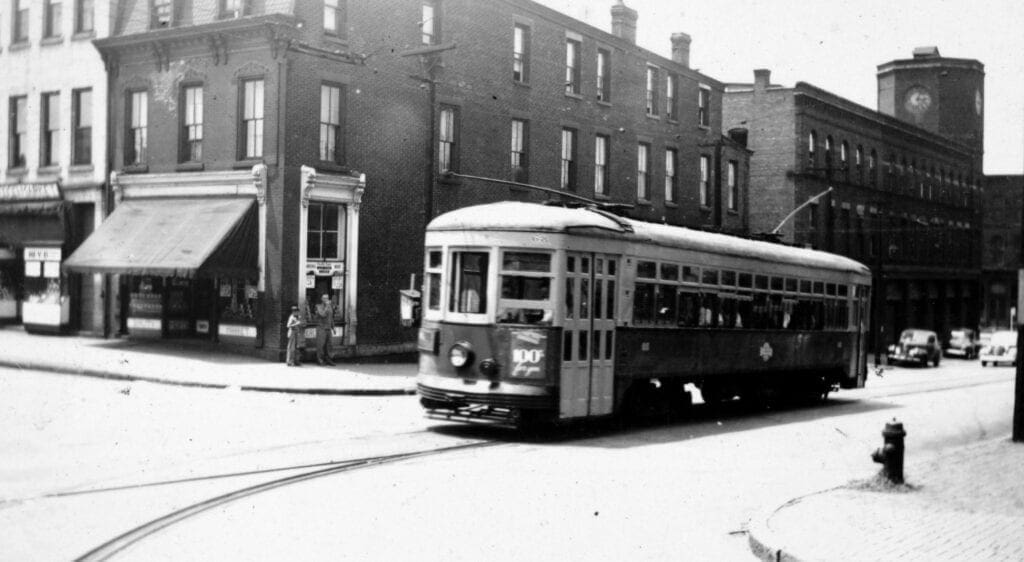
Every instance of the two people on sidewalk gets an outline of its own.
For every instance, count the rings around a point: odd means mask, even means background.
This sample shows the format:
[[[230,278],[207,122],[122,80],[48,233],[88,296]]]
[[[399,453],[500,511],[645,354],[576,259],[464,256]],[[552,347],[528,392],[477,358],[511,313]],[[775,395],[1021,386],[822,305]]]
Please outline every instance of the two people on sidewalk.
[[[321,296],[321,302],[314,307],[313,318],[316,323],[316,350],[318,365],[335,365],[332,357],[331,338],[334,334],[335,310],[329,295],[325,294]],[[299,337],[303,322],[297,306],[293,306],[286,325],[288,332],[287,363],[290,366],[301,366],[301,358],[298,346]]]

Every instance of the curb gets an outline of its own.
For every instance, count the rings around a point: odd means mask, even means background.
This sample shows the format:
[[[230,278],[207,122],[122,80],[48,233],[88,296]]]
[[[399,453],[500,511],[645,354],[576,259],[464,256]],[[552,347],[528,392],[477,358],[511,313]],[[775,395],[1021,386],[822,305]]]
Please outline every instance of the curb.
[[[22,362],[0,359],[0,365],[16,369],[29,369],[54,373],[120,381],[143,382],[173,386],[222,390],[230,389],[244,391],[271,393],[346,396],[387,396],[414,395],[417,391],[413,388],[367,389],[300,388],[221,384],[190,381],[179,381],[118,373],[85,368],[76,368],[43,362]]]
[[[827,493],[844,488],[845,484],[808,493],[789,500],[779,506],[765,510],[751,519],[748,525],[748,544],[752,553],[760,560],[767,562],[803,562],[805,559],[793,553],[789,548],[770,527],[768,523],[775,514],[802,501],[806,498]]]

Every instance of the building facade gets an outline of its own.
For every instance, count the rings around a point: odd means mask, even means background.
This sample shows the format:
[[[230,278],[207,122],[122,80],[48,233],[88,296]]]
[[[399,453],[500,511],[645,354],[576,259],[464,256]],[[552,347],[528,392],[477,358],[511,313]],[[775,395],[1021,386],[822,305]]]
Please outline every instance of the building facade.
[[[688,67],[689,36],[672,36],[673,58],[661,57],[635,46],[637,13],[622,4],[612,7],[613,33],[604,32],[531,1],[411,0],[348,2],[124,0],[113,15],[111,37],[95,41],[109,71],[111,130],[109,152],[114,209],[108,223],[73,256],[68,270],[112,276],[111,318],[117,330],[128,335],[211,339],[270,358],[280,358],[286,343],[282,326],[292,304],[307,312],[326,293],[335,307],[335,352],[342,356],[412,351],[416,332],[399,322],[399,291],[422,282],[424,225],[440,213],[467,205],[500,200],[561,198],[522,187],[527,183],[631,208],[630,215],[648,220],[741,233],[747,231],[747,182],[750,152],[740,141],[721,134],[723,84]]]
[[[102,277],[94,275],[68,275],[61,272],[61,263],[106,215],[105,183],[107,170],[104,143],[106,136],[106,76],[102,60],[90,41],[108,34],[109,3],[91,0],[45,1],[17,0],[0,4],[0,65],[5,79],[0,83],[0,102],[8,118],[0,120],[0,322],[24,324],[28,330],[44,332],[76,331],[102,335],[105,330]]]
[[[759,203],[751,212],[751,229],[761,232],[777,232],[783,240],[845,255],[871,266],[875,276],[874,346],[877,351],[893,341],[904,327],[921,327],[943,332],[955,326],[977,326],[980,307],[980,153],[977,148],[880,111],[874,111],[803,82],[791,87],[772,86],[768,70],[757,70],[754,83],[728,86],[724,100],[726,126],[745,129],[755,157],[751,161],[751,192]],[[901,83],[899,95],[913,97],[905,91],[916,86]],[[941,64],[931,70],[940,74]]]
[[[1024,204],[1024,175],[990,175],[985,177],[983,202],[982,295],[981,325],[983,329],[1015,329],[1017,320],[1018,292],[1018,272],[1021,267],[1022,204]]]

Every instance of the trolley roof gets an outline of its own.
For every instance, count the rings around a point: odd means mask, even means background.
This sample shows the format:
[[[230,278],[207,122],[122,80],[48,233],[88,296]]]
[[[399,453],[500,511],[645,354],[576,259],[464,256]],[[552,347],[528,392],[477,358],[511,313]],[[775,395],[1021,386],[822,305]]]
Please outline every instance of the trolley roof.
[[[632,242],[720,254],[771,262],[844,271],[868,276],[871,272],[866,266],[852,259],[825,252],[674,226],[634,220],[587,208],[569,208],[528,203],[507,201],[466,207],[440,215],[430,222],[426,230],[435,232],[461,230],[529,232],[545,232],[571,234],[588,234]]]

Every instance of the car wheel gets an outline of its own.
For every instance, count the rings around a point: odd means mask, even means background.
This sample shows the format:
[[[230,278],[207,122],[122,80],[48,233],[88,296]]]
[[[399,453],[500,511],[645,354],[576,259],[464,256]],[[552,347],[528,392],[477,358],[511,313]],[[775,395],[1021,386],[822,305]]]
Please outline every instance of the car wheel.
[[[982,367],[986,367],[987,366],[987,362],[985,361],[981,361],[981,365]]]
[[[936,355],[934,362],[934,365],[936,368],[939,367],[940,361],[940,357],[942,356]]]

